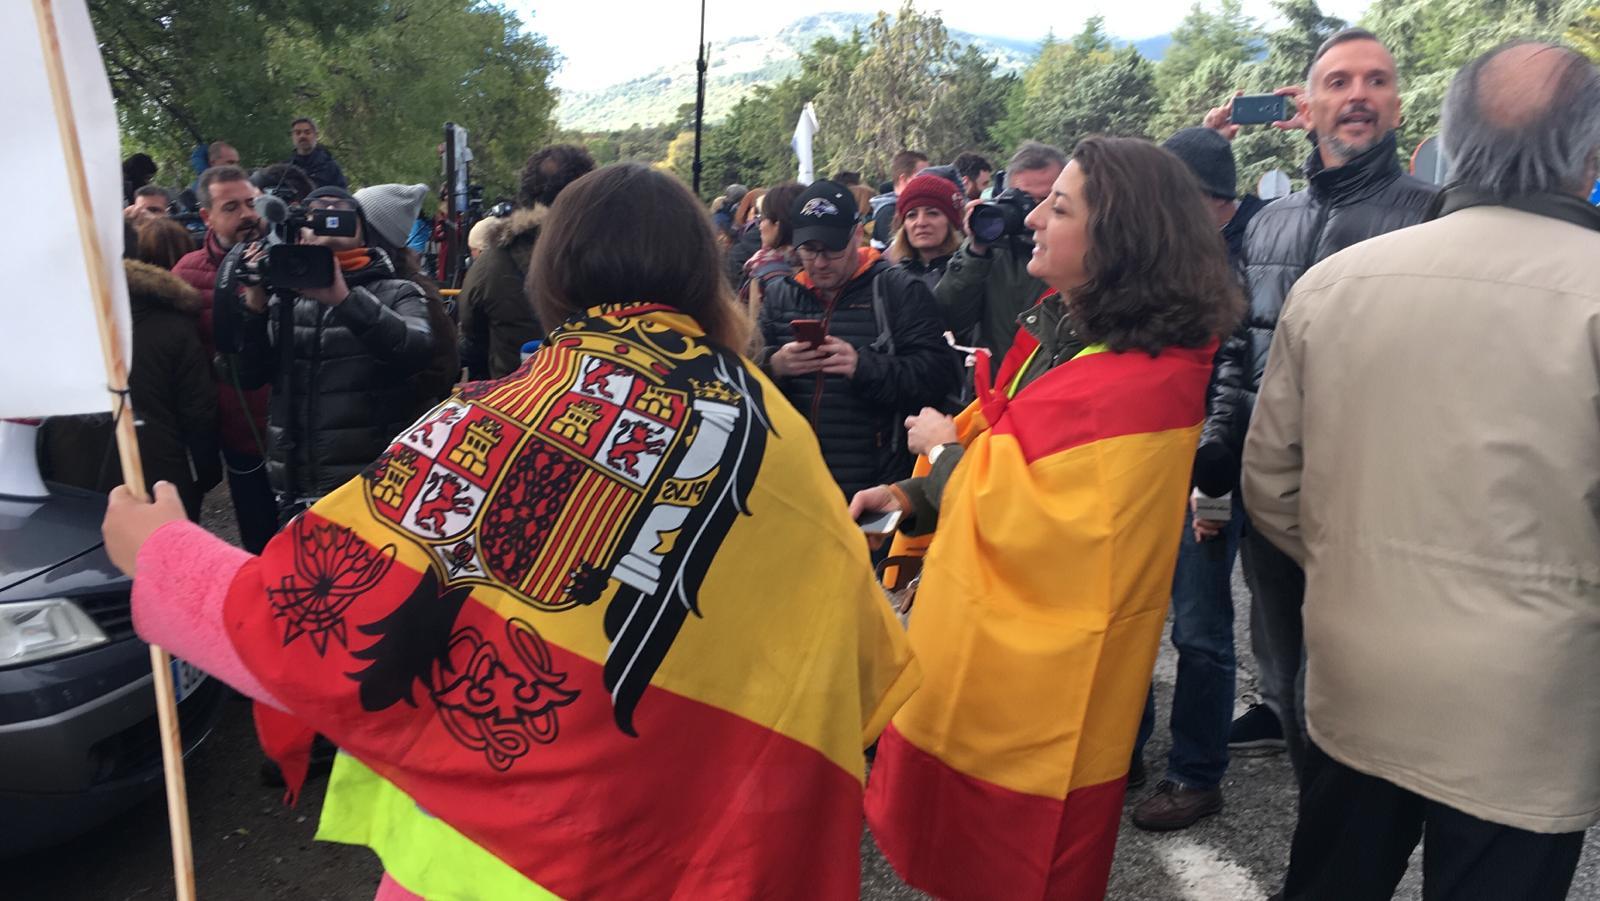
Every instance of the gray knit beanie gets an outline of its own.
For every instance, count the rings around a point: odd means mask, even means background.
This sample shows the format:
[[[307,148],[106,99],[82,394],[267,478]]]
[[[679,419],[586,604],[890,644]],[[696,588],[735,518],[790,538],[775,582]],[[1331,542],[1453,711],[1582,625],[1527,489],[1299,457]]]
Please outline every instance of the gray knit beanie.
[[[354,197],[361,207],[363,217],[368,226],[387,242],[397,247],[404,247],[421,209],[422,202],[428,191],[427,185],[382,184],[367,187],[355,192]]]

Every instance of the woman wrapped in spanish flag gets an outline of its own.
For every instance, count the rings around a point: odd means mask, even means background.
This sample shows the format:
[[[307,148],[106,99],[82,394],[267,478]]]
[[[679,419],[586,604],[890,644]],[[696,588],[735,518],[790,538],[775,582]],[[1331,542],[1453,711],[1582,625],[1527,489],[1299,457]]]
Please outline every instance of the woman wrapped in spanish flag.
[[[1213,354],[1242,312],[1243,301],[1194,177],[1174,155],[1145,141],[1096,137],[1081,142],[1051,193],[1027,218],[1036,243],[1028,269],[1055,292],[1021,316],[1019,335],[992,385],[980,364],[978,400],[955,421],[928,409],[908,421],[911,448],[926,455],[917,478],[860,492],[851,512],[900,510],[904,533],[931,536],[908,631],[924,677],[923,686],[895,716],[880,742],[867,796],[868,823],[890,862],[907,882],[944,899],[1100,899],[1106,889],[1134,738],[1163,627]]]
[[[297,517],[255,558],[188,524],[171,485],[160,485],[153,505],[113,493],[104,529],[111,560],[134,576],[133,611],[139,632],[258,700],[258,734],[294,790],[303,781],[313,731],[339,745],[318,837],[373,848],[387,870],[379,898],[856,898],[865,748],[917,683],[905,636],[874,581],[861,533],[847,517],[808,424],[740,353],[751,330],[724,280],[709,218],[680,181],[642,166],[603,168],[571,184],[552,207],[531,266],[529,294],[549,337],[541,349],[508,378],[465,386],[401,434],[366,471]]]

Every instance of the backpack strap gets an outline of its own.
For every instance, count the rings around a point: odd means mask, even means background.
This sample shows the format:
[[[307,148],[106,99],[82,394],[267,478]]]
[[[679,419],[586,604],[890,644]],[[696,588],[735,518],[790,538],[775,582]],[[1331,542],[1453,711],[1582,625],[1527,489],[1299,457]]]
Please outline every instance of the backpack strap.
[[[882,294],[882,282],[888,271],[884,269],[874,277],[872,287],[872,307],[878,330],[878,338],[868,347],[877,352],[893,355],[895,351],[895,344],[889,317]]]

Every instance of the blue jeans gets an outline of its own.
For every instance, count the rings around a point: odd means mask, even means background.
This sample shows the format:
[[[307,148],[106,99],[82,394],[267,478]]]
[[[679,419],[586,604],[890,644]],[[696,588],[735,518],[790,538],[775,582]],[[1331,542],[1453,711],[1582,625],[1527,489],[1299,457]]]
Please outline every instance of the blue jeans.
[[[1179,654],[1170,723],[1172,742],[1165,778],[1192,789],[1217,788],[1229,764],[1228,737],[1233,716],[1235,688],[1235,662],[1231,576],[1246,518],[1236,497],[1232,517],[1220,536],[1202,543],[1194,540],[1190,513],[1186,512],[1172,592],[1172,641]],[[1156,722],[1153,686],[1147,697],[1134,754],[1140,756]]]
[[[1252,594],[1251,617],[1251,642],[1262,700],[1277,717],[1282,728],[1289,759],[1298,779],[1306,753],[1307,736],[1304,711],[1305,658],[1302,613],[1306,577],[1297,563],[1253,529],[1242,542],[1245,578]]]

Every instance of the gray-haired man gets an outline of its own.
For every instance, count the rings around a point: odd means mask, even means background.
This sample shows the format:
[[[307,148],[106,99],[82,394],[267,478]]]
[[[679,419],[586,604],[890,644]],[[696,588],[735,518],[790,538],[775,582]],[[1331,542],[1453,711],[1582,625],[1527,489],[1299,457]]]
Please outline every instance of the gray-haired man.
[[[1304,757],[1300,813],[1284,893],[1285,898],[1389,898],[1421,838],[1426,898],[1565,899],[1587,828],[1600,819],[1600,708],[1590,688],[1600,681],[1600,419],[1595,412],[1600,390],[1600,293],[1592,274],[1600,248],[1600,212],[1584,202],[1600,152],[1600,71],[1566,48],[1519,42],[1482,56],[1457,74],[1444,105],[1444,143],[1455,177],[1434,221],[1363,243],[1324,262],[1299,279],[1280,320],[1245,449],[1243,489],[1256,528],[1305,567],[1306,709],[1310,740]]]
[[[965,230],[969,236],[951,258],[934,294],[945,327],[959,335],[977,326],[976,344],[990,350],[994,369],[1009,350],[1018,329],[1017,317],[1034,306],[1047,289],[1045,284],[1025,271],[1033,250],[1031,231],[1008,235],[987,243],[973,235],[970,223],[972,211],[981,201],[967,204]],[[1015,189],[1031,201],[1021,212],[1048,197],[1053,183],[1067,164],[1066,154],[1058,148],[1030,140],[1017,149],[1006,170],[1006,188]]]

